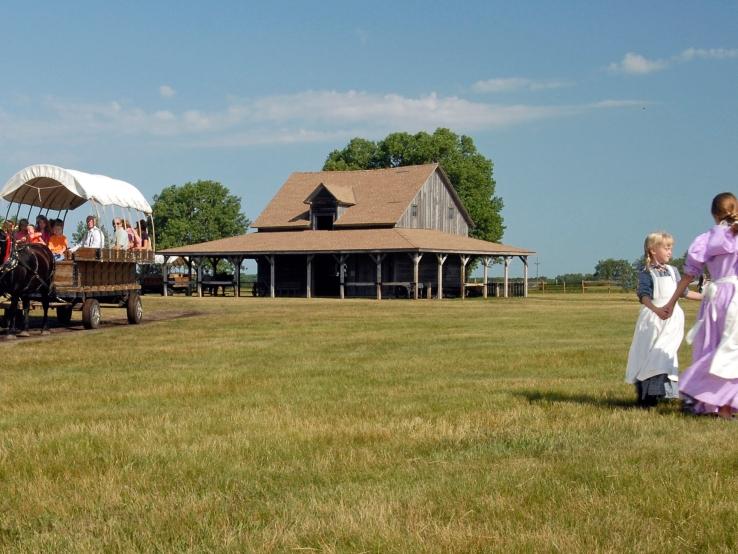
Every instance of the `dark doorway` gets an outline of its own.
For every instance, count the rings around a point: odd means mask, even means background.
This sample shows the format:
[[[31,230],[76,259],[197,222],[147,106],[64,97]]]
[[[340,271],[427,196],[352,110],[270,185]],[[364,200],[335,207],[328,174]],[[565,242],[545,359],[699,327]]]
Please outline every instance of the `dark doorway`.
[[[338,263],[332,255],[316,255],[312,262],[313,280],[313,292],[314,296],[320,296],[335,297],[339,296],[340,290],[340,280]]]

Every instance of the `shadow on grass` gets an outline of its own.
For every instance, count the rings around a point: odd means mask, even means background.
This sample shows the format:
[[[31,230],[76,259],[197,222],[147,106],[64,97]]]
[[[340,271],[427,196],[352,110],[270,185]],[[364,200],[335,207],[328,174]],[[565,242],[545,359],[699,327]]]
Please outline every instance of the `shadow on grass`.
[[[566,403],[584,405],[588,405],[599,408],[605,409],[636,410],[651,411],[655,413],[671,414],[679,411],[679,403],[675,401],[665,401],[653,408],[645,408],[637,406],[635,402],[635,398],[631,399],[603,396],[598,396],[583,394],[569,394],[557,391],[533,391],[527,390],[514,393],[516,395],[524,398],[530,403]]]

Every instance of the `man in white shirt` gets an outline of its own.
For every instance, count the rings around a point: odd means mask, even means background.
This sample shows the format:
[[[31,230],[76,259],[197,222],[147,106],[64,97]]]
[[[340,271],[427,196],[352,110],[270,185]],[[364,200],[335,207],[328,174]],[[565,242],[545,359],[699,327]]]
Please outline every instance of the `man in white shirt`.
[[[94,216],[90,215],[86,218],[87,231],[81,243],[69,249],[72,253],[81,247],[98,248],[103,248],[104,244],[104,237],[102,232],[96,225],[96,221]]]

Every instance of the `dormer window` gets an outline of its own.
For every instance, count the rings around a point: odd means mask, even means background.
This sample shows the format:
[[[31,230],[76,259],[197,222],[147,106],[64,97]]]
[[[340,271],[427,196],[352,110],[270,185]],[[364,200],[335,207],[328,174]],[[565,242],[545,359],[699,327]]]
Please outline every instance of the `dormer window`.
[[[355,200],[353,191],[350,187],[333,185],[320,183],[306,199],[304,202],[310,206],[310,213],[311,228],[314,230],[332,230],[336,221],[344,210],[355,204]]]

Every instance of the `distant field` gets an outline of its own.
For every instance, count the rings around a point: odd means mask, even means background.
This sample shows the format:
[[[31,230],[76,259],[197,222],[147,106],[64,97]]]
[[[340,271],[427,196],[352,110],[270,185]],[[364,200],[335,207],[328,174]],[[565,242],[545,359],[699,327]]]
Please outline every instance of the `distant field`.
[[[464,301],[390,301],[144,297],[146,315],[159,321],[137,326],[108,324],[98,331],[56,333],[49,338],[0,344],[0,550],[18,552],[483,552],[498,551],[553,552],[729,552],[738,549],[738,424],[682,416],[674,405],[648,412],[632,409],[632,390],[621,379],[638,307],[632,295],[577,295]],[[103,311],[113,323],[126,316],[122,310]],[[697,303],[684,303],[691,324]]]

